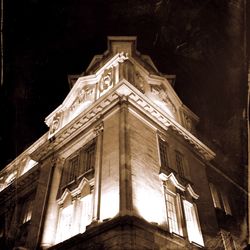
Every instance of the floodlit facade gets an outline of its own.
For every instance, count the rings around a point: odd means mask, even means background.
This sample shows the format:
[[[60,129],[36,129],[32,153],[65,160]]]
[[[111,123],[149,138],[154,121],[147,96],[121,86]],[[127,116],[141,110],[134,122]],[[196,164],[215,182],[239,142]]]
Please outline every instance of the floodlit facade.
[[[248,193],[224,173],[218,170],[214,160],[216,154],[198,139],[196,133],[196,125],[199,119],[178,97],[173,88],[175,76],[161,74],[148,56],[140,54],[136,49],[136,37],[108,37],[108,50],[102,55],[95,56],[84,74],[70,77],[71,90],[61,105],[45,119],[49,131],[0,172],[0,242],[7,249],[125,249],[241,249],[244,213],[239,213],[241,204],[234,201],[234,194],[238,194],[238,199],[245,199]]]

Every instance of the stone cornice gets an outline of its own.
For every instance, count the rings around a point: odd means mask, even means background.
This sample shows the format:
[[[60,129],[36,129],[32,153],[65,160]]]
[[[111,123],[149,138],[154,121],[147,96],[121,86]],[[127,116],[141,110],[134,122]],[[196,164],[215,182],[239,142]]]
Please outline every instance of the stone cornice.
[[[126,96],[128,103],[141,111],[152,120],[165,129],[171,128],[174,132],[184,138],[204,159],[209,160],[213,159],[216,154],[212,151],[199,140],[184,128],[171,118],[168,114],[164,112],[147,97],[131,84],[127,81],[123,79],[108,92],[76,117],[69,123],[58,131],[55,136],[49,139],[46,139],[48,132],[43,136],[8,166],[10,169],[20,157],[28,152],[32,159],[38,161],[46,158],[83,131],[90,127],[92,124],[97,122],[106,113],[116,105],[119,104],[122,96]],[[2,170],[2,174],[6,173],[6,169]],[[93,133],[95,132],[93,127]]]
[[[135,88],[135,87],[125,80],[123,80],[124,84],[123,88],[123,92],[130,97],[127,99],[136,106],[142,111],[148,115],[166,129],[170,128],[177,134],[182,136],[188,143],[194,147],[194,148],[204,159],[209,160],[213,159],[215,157],[215,153],[211,150],[204,144],[187,130],[174,120],[166,113],[164,112],[157,106],[148,98]],[[122,92],[118,90],[118,92]]]
[[[50,152],[54,151],[73,138],[82,131],[88,127],[93,123],[97,121],[98,117],[103,116],[106,112],[117,104],[122,96],[127,96],[128,102],[135,106],[164,128],[165,129],[171,128],[177,134],[183,137],[204,159],[209,160],[213,159],[216,154],[212,151],[194,136],[184,128],[172,119],[169,115],[164,112],[143,94],[138,90],[130,83],[123,79],[114,87],[110,91],[100,98],[92,105],[59,131],[54,137],[44,143],[44,145],[36,150],[32,155],[33,158],[38,160],[44,158]]]

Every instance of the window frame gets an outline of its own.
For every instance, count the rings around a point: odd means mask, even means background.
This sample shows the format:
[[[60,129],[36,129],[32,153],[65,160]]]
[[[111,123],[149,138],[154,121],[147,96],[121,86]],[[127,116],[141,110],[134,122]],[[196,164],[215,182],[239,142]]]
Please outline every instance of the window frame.
[[[188,200],[184,198],[182,201],[184,214],[185,222],[187,233],[188,238],[191,243],[194,243],[199,245],[200,246],[204,246],[204,242],[200,224],[197,207],[195,203]],[[197,242],[195,238],[194,240],[194,234],[196,234],[196,236],[198,239],[198,241]],[[188,214],[187,208],[189,208],[189,215]]]
[[[180,177],[186,178],[185,177],[185,161],[184,156],[179,150],[175,150],[175,162],[177,171]]]
[[[165,169],[165,170],[169,168],[170,168],[170,164],[169,149],[169,145],[166,139],[165,139],[161,136],[158,135],[157,137],[158,141],[158,147],[159,161],[161,168]],[[163,153],[162,146],[165,146],[165,154]]]
[[[211,195],[213,202],[214,208],[222,210],[227,215],[231,215],[232,217],[232,209],[231,204],[229,198],[229,197],[225,191],[223,190],[218,190],[217,186],[213,183],[210,182],[209,185]]]
[[[64,165],[63,166],[61,178],[60,183],[60,189],[62,190],[64,189],[73,183],[77,181],[87,174],[95,169],[96,154],[97,144],[96,138],[93,138],[93,139],[89,141],[79,149],[75,152],[70,155],[65,161]],[[92,149],[92,151],[90,151],[91,155],[91,159],[88,161],[90,162],[92,166],[87,168],[85,164],[86,160],[86,159],[89,155],[85,153],[90,149]],[[75,160],[73,159],[77,159],[77,163],[73,166],[70,164]]]
[[[72,237],[73,236],[74,220],[74,204],[71,203],[66,206],[63,206],[63,205],[59,208],[59,212],[57,225],[56,236],[56,243],[62,242]],[[63,211],[67,211],[65,210],[71,207],[71,214],[72,212],[71,219],[71,227],[67,230],[68,234],[66,237],[62,237],[66,235],[62,233],[66,231],[66,230],[62,228],[63,223],[62,219],[63,213]]]
[[[182,215],[180,200],[180,195],[177,193],[175,193],[169,189],[165,184],[164,186],[164,195],[166,211],[166,215],[168,226],[168,228],[169,232],[180,236],[183,236],[182,221],[183,216]],[[174,231],[171,225],[173,223],[170,223],[169,210],[167,195],[168,196],[172,198],[173,198],[174,204],[175,215],[176,221],[175,219],[177,229],[178,230]]]

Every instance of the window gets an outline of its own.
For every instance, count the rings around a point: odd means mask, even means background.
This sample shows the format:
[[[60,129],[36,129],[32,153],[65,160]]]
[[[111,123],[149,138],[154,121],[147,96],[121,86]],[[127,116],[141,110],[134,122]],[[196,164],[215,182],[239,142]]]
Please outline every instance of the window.
[[[69,169],[68,182],[70,182],[74,180],[79,174],[78,171],[79,173],[79,157],[78,155],[69,160]]]
[[[165,198],[166,204],[167,218],[169,226],[169,231],[178,235],[183,236],[187,232],[188,239],[190,242],[200,246],[204,246],[204,244],[200,225],[198,216],[198,212],[195,203],[192,201],[199,198],[199,195],[195,193],[193,189],[189,183],[185,187],[179,183],[177,178],[172,173],[168,175],[160,174],[160,178],[164,181],[163,186],[164,184]],[[182,231],[184,227],[186,227],[186,231]]]
[[[167,142],[163,140],[163,139],[159,137],[159,146],[160,156],[161,166],[165,168],[168,168],[169,167],[168,156],[168,152],[167,154],[168,148]]]
[[[167,185],[168,186],[164,186],[165,194],[166,209],[168,222],[169,227],[169,231],[172,233],[178,234],[179,235],[183,235],[182,230],[181,223],[180,204],[180,198],[179,194],[174,193],[174,188],[170,183],[166,183]]]
[[[222,192],[221,195],[223,205],[225,213],[231,215],[232,215],[231,207],[230,207],[228,198],[224,192]]]
[[[92,194],[90,194],[82,198],[81,199],[81,213],[80,228],[80,232],[82,233],[86,230],[86,226],[90,224],[92,220]]]
[[[212,197],[214,206],[216,208],[218,208],[224,211],[226,214],[231,215],[232,215],[232,211],[230,205],[228,197],[224,191],[218,191],[217,187],[212,183],[209,184]]]
[[[196,209],[195,205],[190,202],[186,200],[183,200],[183,204],[185,217],[187,229],[188,237],[189,241],[192,242],[196,243],[202,246],[204,246],[204,244],[203,240],[199,223],[196,211]]]
[[[95,161],[95,143],[91,143],[91,144],[86,146],[82,151],[82,173],[89,171],[90,169],[94,169]]]
[[[83,177],[78,185],[73,185],[73,189],[71,186],[65,190],[61,196],[57,201],[59,208],[58,215],[57,228],[55,240],[55,244],[66,240],[77,234],[85,232],[88,225],[91,224],[93,216],[93,178],[89,181]]]
[[[220,209],[222,208],[221,203],[219,198],[219,194],[214,184],[211,183],[209,184],[212,197],[214,206],[216,208],[220,208]]]
[[[183,162],[183,158],[182,154],[178,151],[176,151],[176,156],[175,154],[176,158],[176,162],[177,170],[180,176],[183,177],[184,177],[184,169]]]
[[[176,196],[169,193],[166,193],[166,198],[167,214],[169,226],[169,231],[178,234],[180,234],[178,219],[177,208]]]
[[[24,224],[31,220],[32,214],[33,201],[30,199],[28,199],[28,201],[27,199],[23,205],[22,212],[22,224]]]
[[[70,183],[77,180],[81,175],[86,173],[94,169],[95,162],[95,158],[96,144],[95,140],[92,140],[92,141],[69,157],[65,162],[60,186],[63,188]]]
[[[57,232],[57,237],[56,241],[59,242],[63,241],[71,237],[72,236],[73,222],[73,206],[72,204],[64,208],[61,208],[61,210],[59,216],[59,220]]]

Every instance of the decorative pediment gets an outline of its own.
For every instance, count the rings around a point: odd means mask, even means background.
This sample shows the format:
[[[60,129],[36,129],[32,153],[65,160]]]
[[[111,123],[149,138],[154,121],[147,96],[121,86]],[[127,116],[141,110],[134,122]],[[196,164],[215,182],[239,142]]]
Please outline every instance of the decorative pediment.
[[[191,196],[195,199],[198,199],[199,197],[199,195],[195,193],[191,185],[190,184],[184,185],[180,183],[173,172],[172,172],[168,175],[164,173],[160,173],[159,176],[162,181],[170,181],[175,187],[184,192],[184,191],[188,191]]]
[[[81,113],[86,111],[95,102],[106,94],[123,80],[126,80],[152,101],[164,112],[172,119],[180,124],[192,133],[198,119],[188,108],[184,106],[172,87],[175,77],[164,75],[158,72],[155,66],[149,56],[141,55],[136,49],[136,37],[110,37],[108,41],[108,50],[101,56],[95,56],[87,69],[88,74],[80,75],[74,84],[70,92],[61,105],[44,120],[49,127],[49,133],[48,138],[52,139],[57,132],[75,118]]]
[[[91,188],[94,184],[94,179],[89,180],[85,178],[82,178],[82,179],[78,186],[72,190],[66,188],[59,199],[57,199],[57,203],[60,205],[64,204],[65,201],[69,199],[70,201],[73,197],[80,196],[84,188],[87,187],[89,189],[89,193]]]

